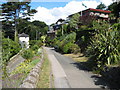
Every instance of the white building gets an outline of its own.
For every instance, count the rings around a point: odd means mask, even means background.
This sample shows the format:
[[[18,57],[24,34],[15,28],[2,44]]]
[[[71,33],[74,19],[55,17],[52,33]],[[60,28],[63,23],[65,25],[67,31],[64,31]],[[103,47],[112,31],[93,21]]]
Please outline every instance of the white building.
[[[18,34],[19,39],[19,43],[20,43],[22,48],[25,48],[23,47],[28,48],[29,48],[29,35],[28,35],[24,33],[20,34]]]

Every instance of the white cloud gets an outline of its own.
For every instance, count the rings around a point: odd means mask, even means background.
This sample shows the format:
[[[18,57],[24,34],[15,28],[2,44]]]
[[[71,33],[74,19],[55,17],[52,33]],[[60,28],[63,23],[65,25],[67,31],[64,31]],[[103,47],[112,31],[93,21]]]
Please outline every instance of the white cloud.
[[[107,6],[109,5],[114,1],[111,0],[101,0],[99,1],[103,3]]]
[[[67,6],[63,7],[57,7],[50,9],[49,9],[42,7],[38,7],[37,10],[38,11],[34,16],[32,20],[33,21],[34,20],[38,20],[43,21],[47,24],[49,25],[56,22],[58,19],[63,18],[64,19],[69,15],[80,11],[86,9],[83,5],[82,7],[82,3],[84,3],[87,7],[88,8],[97,8],[95,7],[101,3],[94,0],[92,0],[88,1],[90,0],[86,1],[88,0],[84,1],[80,2],[82,1],[72,1],[65,5]]]

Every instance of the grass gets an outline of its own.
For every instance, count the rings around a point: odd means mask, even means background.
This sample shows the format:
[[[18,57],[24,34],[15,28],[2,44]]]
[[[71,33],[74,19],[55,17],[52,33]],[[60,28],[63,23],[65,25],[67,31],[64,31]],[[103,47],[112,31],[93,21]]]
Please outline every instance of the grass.
[[[34,66],[40,61],[40,59],[37,59],[33,60],[33,61],[29,63],[29,65]]]
[[[43,63],[40,74],[39,79],[37,84],[37,88],[50,88],[50,74],[51,68],[50,67],[50,63],[47,57],[46,53],[44,53],[44,59],[45,61]]]
[[[79,53],[77,54],[63,54],[66,56],[71,57],[74,61],[79,62],[85,62],[89,59],[86,57],[82,55],[84,54]]]

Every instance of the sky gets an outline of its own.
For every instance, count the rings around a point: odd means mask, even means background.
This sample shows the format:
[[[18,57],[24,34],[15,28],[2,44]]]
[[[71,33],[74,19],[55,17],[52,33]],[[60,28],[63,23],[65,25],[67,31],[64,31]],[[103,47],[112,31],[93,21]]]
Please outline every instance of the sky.
[[[48,25],[50,25],[54,23],[59,19],[62,18],[62,19],[66,19],[66,17],[69,17],[67,16],[78,12],[82,10],[84,10],[90,8],[96,8],[98,4],[99,5],[102,2],[103,3],[107,6],[111,4],[112,2],[112,0],[32,0],[32,2],[30,4],[32,9],[36,9],[37,10],[37,14],[36,12],[32,18],[31,16],[31,21],[37,20],[45,22]],[[82,7],[82,3],[86,6],[88,7],[86,9],[83,5]],[[4,1],[6,0],[2,0],[0,1]]]
[[[40,1],[34,1],[30,4],[32,7],[32,8],[37,10],[37,13],[35,14],[34,15],[31,19],[31,21],[37,20],[42,21],[43,21],[48,25],[49,25],[56,22],[58,19],[63,18],[61,19],[66,19],[67,16],[78,12],[82,10],[86,10],[84,9],[91,8],[96,8],[98,4],[99,5],[102,2],[103,3],[107,6],[111,4],[112,2],[112,0],[64,0],[66,1],[62,0],[63,1],[58,0],[54,1],[56,0],[52,0],[50,3],[50,0],[44,0],[47,2],[43,2],[42,0]],[[82,7],[82,3],[88,7],[86,8],[83,5]]]

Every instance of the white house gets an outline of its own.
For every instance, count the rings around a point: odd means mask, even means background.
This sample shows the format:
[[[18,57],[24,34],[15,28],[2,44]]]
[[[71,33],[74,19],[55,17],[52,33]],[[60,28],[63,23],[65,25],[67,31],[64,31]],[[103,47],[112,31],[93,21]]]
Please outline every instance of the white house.
[[[20,43],[22,48],[27,47],[25,48],[29,48],[29,35],[28,35],[24,33],[20,34],[18,34],[19,39],[19,43]]]

